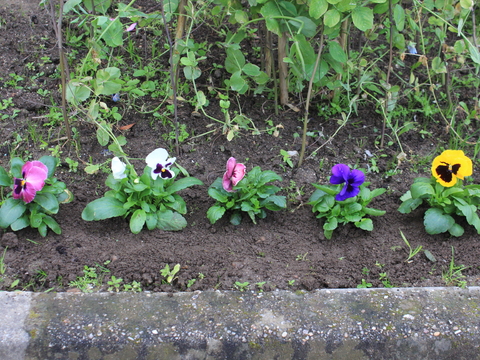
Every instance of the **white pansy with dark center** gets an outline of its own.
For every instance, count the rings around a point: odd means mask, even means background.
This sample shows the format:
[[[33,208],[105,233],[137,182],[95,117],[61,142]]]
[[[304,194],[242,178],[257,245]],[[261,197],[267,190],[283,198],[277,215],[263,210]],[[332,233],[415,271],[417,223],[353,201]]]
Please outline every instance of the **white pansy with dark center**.
[[[158,148],[150,153],[146,158],[146,162],[148,166],[152,169],[151,175],[154,180],[159,176],[163,179],[174,178],[175,174],[171,169],[170,171],[170,166],[175,162],[176,158],[169,158],[168,152],[162,148]]]

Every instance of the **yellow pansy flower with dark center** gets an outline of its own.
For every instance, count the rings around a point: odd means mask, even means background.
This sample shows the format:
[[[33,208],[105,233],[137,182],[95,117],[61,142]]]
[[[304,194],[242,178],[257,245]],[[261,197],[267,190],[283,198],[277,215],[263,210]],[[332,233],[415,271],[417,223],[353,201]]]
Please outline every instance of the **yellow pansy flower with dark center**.
[[[446,187],[450,187],[456,184],[458,178],[463,180],[465,176],[472,176],[473,168],[471,159],[466,156],[462,150],[445,150],[442,154],[436,157],[433,162],[431,170],[433,175],[440,184]]]

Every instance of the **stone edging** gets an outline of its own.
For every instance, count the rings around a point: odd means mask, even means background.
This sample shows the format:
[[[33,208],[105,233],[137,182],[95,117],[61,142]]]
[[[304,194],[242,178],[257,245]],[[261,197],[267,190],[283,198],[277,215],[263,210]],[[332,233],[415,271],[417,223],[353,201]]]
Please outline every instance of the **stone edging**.
[[[91,294],[8,292],[0,292],[0,360],[45,359],[103,359],[107,360],[160,359],[172,360],[179,359],[263,359],[316,359],[473,359],[478,357],[480,342],[480,287],[464,288],[419,288],[320,290],[306,293],[300,292],[277,291],[264,293],[211,291],[167,294],[163,293],[95,293]]]

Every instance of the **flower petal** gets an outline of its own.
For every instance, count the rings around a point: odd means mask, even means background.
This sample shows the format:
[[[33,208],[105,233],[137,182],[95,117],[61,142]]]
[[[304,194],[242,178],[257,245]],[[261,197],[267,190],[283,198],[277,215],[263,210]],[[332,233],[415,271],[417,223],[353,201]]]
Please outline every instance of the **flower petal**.
[[[26,183],[23,190],[22,194],[21,194],[23,199],[25,203],[30,203],[35,197],[37,191],[28,183]]]
[[[231,178],[233,174],[234,169],[236,165],[236,160],[234,157],[230,157],[227,162],[226,165],[226,173],[225,173],[228,178]]]
[[[166,163],[168,158],[168,151],[162,148],[157,148],[149,154],[146,158],[146,162],[149,167],[153,169],[156,168],[157,164],[162,164]]]
[[[223,188],[228,192],[232,192],[233,190],[233,184],[231,179],[228,175],[228,172],[225,172],[223,176],[222,183]]]
[[[348,177],[348,183],[353,186],[358,187],[364,183],[365,179],[365,175],[362,171],[357,169],[353,169],[350,173]]]
[[[235,186],[244,178],[246,171],[246,167],[245,165],[241,163],[237,163],[234,168],[233,173],[231,177],[232,182],[233,186]]]
[[[347,181],[350,170],[348,166],[344,164],[338,164],[334,166],[331,168],[332,175],[330,179],[330,183],[335,184],[341,184]]]
[[[29,189],[29,191],[31,187],[35,191],[40,191],[43,187],[45,185],[45,181],[48,175],[48,168],[44,164],[39,161],[34,161],[32,162],[27,162],[22,169],[24,174],[24,179]],[[24,191],[27,186],[24,184]]]
[[[118,180],[128,177],[125,173],[126,168],[126,164],[121,161],[117,156],[112,159],[111,166],[113,178]]]

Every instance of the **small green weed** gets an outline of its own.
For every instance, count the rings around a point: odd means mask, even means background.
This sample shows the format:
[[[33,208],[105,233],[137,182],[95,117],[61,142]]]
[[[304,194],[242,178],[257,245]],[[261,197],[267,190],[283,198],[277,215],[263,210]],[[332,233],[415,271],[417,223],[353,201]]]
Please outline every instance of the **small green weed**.
[[[164,268],[160,270],[161,275],[165,278],[165,282],[171,285],[172,283],[176,278],[176,274],[179,272],[180,268],[180,264],[176,264],[173,268],[174,269],[170,269],[170,267],[167,263]]]
[[[452,257],[448,269],[442,272],[442,278],[447,286],[457,286],[464,289],[467,285],[467,281],[461,279],[465,278],[465,274],[464,276],[461,272],[469,268],[463,265],[456,265],[454,258],[454,248],[452,245]]]

